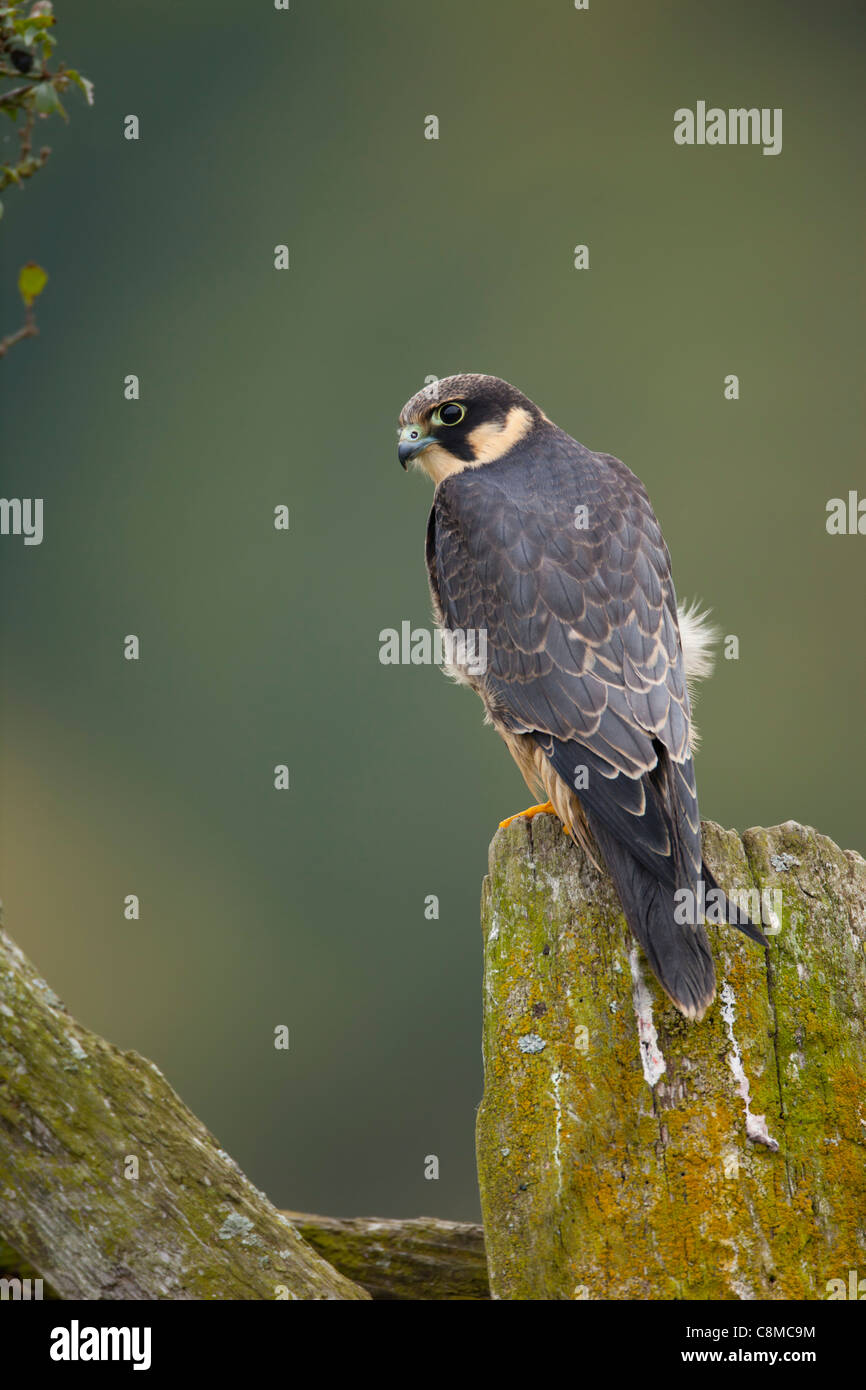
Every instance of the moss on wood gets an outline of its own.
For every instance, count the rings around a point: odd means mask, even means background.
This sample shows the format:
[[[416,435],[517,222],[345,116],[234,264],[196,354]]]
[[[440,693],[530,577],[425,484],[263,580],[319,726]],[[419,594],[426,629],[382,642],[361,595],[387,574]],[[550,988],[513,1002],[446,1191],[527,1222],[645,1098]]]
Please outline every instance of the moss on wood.
[[[780,890],[782,912],[766,953],[730,927],[709,927],[720,995],[703,1022],[691,1025],[669,1004],[636,951],[611,884],[563,835],[553,816],[517,821],[494,837],[483,893],[485,1092],[477,1123],[478,1167],[492,1291],[494,1298],[811,1299],[827,1297],[827,1282],[866,1264],[866,862],[796,823],[739,835],[705,823],[705,851],[709,865],[724,888]]]
[[[341,1272],[367,1289],[376,1300],[481,1301],[490,1299],[483,1231],[479,1225],[426,1218],[403,1220],[358,1218],[345,1220],[290,1212],[286,1213],[308,1243]]]
[[[91,1299],[368,1299],[369,1295],[326,1263],[245,1176],[170,1087],[156,1066],[133,1052],[123,1053],[76,1022],[6,934],[0,929],[0,1231],[19,1257],[34,1266],[60,1297]]]

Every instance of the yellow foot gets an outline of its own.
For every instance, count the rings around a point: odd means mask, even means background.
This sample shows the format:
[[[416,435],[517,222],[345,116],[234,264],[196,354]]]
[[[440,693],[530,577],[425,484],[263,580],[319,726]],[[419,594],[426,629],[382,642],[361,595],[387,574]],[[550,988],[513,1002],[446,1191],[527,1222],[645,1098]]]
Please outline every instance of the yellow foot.
[[[499,823],[499,828],[506,828],[514,819],[521,818],[531,819],[538,814],[543,813],[556,814],[552,802],[548,801],[542,804],[535,805],[521,812],[508,817]]]

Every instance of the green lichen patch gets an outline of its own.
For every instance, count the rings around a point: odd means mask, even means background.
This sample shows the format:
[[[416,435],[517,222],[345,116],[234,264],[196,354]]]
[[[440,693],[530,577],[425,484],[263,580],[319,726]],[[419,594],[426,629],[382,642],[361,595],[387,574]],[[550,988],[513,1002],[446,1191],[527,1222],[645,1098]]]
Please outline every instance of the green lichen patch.
[[[250,1182],[204,1126],[188,1111],[155,1065],[132,1052],[123,1053],[81,1026],[67,1012],[4,932],[0,932],[0,1232],[22,1259],[35,1266],[62,1298],[214,1298],[365,1299],[369,1295],[329,1266]]]
[[[518,820],[494,838],[483,896],[485,1093],[477,1124],[478,1163],[492,1293],[499,1298],[822,1298],[827,1280],[866,1264],[866,1098],[864,1092],[866,957],[866,863],[810,830],[791,825],[739,835],[705,824],[705,857],[726,890],[780,891],[766,952],[729,927],[709,927],[720,994],[702,1023],[689,1023],[667,1002],[644,964],[641,984],[651,998],[660,1076],[642,1059],[630,962],[636,951],[610,883],[562,834],[555,817],[539,816],[531,823]]]

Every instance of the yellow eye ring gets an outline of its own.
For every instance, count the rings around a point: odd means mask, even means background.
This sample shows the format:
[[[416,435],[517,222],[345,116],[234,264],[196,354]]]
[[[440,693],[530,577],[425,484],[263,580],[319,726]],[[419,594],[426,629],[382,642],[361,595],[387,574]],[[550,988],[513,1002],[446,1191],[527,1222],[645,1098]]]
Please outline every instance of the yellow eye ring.
[[[446,402],[435,410],[433,416],[433,422],[438,425],[453,426],[459,424],[465,417],[467,408],[458,402]]]

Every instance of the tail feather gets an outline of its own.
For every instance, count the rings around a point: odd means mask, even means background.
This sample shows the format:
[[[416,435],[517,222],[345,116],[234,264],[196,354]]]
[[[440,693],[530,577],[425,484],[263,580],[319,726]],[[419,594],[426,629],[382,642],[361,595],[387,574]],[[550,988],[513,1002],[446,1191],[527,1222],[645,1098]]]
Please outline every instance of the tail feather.
[[[752,922],[748,916],[726,897],[726,921],[740,930],[750,939],[761,946],[767,947],[768,943],[764,934],[759,927]],[[712,890],[721,891],[715,877],[704,862],[702,868],[702,874],[707,892]]]
[[[686,1017],[697,1020],[701,1019],[715,997],[715,970],[706,932],[702,924],[690,925],[676,922],[674,890],[659,881],[629,850],[626,846],[593,817],[589,817],[591,829],[616,887],[628,925],[644,951],[655,976],[670,999]]]

